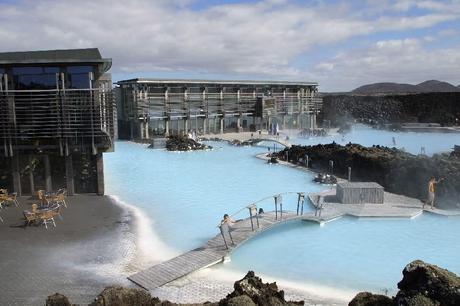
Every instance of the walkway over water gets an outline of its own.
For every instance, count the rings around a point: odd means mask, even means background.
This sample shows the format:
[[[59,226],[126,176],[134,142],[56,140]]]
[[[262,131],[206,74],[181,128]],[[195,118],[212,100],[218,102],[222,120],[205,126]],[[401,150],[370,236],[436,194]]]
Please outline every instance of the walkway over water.
[[[291,145],[288,141],[281,139],[279,139],[275,137],[271,138],[258,138],[254,140],[255,143],[264,142],[262,141],[272,142],[276,143],[288,148],[292,146]]]
[[[235,249],[251,238],[279,224],[290,221],[299,220],[305,217],[311,218],[315,218],[314,213],[303,214],[303,207],[306,203],[304,193],[289,192],[265,198],[250,205],[233,214],[233,216],[237,215],[245,211],[249,213],[250,217],[239,220],[232,226],[231,233],[224,226],[220,227],[222,232],[210,240],[203,246],[190,251],[186,253],[142,271],[128,277],[128,279],[145,289],[152,290],[195,271],[211,266],[220,262]],[[282,195],[297,194],[297,208],[295,212],[283,210]],[[275,201],[275,211],[267,212],[260,214],[256,214],[258,207],[255,205],[271,198]]]
[[[327,222],[344,216],[385,218],[413,218],[423,213],[422,203],[418,200],[385,192],[385,204],[342,204],[328,201],[328,199],[334,200],[335,195],[334,189],[310,194],[306,197],[304,193],[294,192],[289,192],[265,198],[241,209],[231,216],[239,215],[244,212],[249,213],[250,217],[239,220],[233,225],[230,232],[226,226],[220,226],[221,232],[202,246],[172,259],[130,276],[129,279],[138,285],[148,290],[152,290],[193,272],[221,262],[235,249],[248,240],[273,227],[287,222],[299,220],[314,221],[320,223]],[[295,211],[283,210],[283,195],[297,194],[297,206]],[[257,215],[258,204],[271,199],[275,202],[275,211],[265,212]],[[446,216],[460,216],[460,211],[456,210],[449,211],[438,209],[424,209],[428,212]],[[310,201],[317,211],[303,213],[306,198]],[[291,202],[290,208],[294,207]],[[323,198],[324,202],[319,199]]]

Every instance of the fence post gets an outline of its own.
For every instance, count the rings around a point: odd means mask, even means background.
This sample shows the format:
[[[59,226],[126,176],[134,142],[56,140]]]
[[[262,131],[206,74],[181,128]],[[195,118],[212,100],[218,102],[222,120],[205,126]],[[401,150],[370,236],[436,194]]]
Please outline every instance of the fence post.
[[[348,181],[351,182],[351,174],[352,168],[350,167],[348,167]]]
[[[299,208],[301,208],[301,215],[303,215],[303,208],[305,200],[305,194],[302,192],[298,192],[298,196],[297,211],[297,215],[299,215]]]
[[[222,225],[220,226],[219,227],[224,243],[227,250],[229,249],[227,244],[226,240],[222,227]]]

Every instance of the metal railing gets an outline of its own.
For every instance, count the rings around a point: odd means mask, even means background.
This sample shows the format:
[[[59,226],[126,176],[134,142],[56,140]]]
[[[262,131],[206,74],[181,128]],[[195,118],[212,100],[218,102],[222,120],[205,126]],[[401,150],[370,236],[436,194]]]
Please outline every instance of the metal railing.
[[[278,194],[272,195],[251,203],[228,216],[231,218],[235,218],[235,216],[239,215],[245,211],[248,211],[251,225],[252,232],[260,228],[259,217],[259,208],[264,208],[259,204],[271,199],[273,200],[275,215],[275,221],[283,221],[283,196],[295,194],[297,195],[296,215],[303,215],[304,210],[304,206],[306,202],[306,197],[304,192],[286,192]],[[225,236],[228,235],[232,244],[234,244],[232,236],[230,230],[230,226],[225,222],[220,222],[217,226],[219,229],[226,247],[228,250],[228,245],[227,240]]]
[[[257,98],[250,94],[240,94],[238,98],[237,93],[207,93],[201,96],[193,95],[185,95],[182,93],[170,93],[166,97],[164,93],[155,93],[134,91],[132,95],[125,97],[125,112],[129,117],[134,118],[147,115],[156,118],[173,116],[186,118],[192,114],[194,109],[201,109],[203,115],[210,116],[215,115],[222,116],[228,114],[241,114],[243,113],[253,115],[255,111],[255,106]],[[316,96],[299,96],[296,94],[281,95],[283,94],[273,94],[275,104],[272,115],[284,114],[317,113],[321,111],[322,105],[322,99]]]
[[[0,139],[11,145],[43,139],[48,139],[49,143],[57,139],[63,139],[71,143],[90,143],[94,146],[103,143],[108,143],[111,147],[114,133],[114,120],[113,111],[114,98],[111,89],[72,89],[56,90],[7,90],[0,91]]]

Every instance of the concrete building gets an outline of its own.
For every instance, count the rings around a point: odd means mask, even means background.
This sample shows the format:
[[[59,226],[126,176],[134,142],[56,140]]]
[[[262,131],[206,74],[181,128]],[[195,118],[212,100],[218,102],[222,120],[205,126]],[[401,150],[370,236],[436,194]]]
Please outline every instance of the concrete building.
[[[260,129],[268,129],[278,124],[278,128],[316,128],[316,116],[321,109],[322,100],[316,96],[318,84],[306,82],[258,81],[179,80],[145,79],[139,78],[117,82],[117,89],[118,129],[120,138],[127,139],[146,139],[161,135],[182,134],[192,130],[200,134],[207,133],[222,133],[226,131],[254,131]]]
[[[33,194],[40,189],[51,191],[66,187],[69,194],[78,193],[104,193],[103,158],[102,153],[113,150],[114,127],[112,84],[110,74],[106,73],[111,68],[111,59],[102,58],[98,49],[75,49],[71,50],[58,50],[0,53],[0,188],[7,188],[20,194]]]

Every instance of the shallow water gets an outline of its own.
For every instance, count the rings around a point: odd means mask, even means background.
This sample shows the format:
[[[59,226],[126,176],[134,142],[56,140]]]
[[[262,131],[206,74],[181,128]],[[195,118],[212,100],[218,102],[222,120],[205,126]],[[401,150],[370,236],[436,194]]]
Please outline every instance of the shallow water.
[[[106,194],[115,195],[123,201],[141,207],[154,221],[154,229],[163,241],[179,251],[185,251],[200,246],[218,233],[217,225],[225,213],[232,214],[253,202],[271,195],[288,191],[309,193],[325,188],[311,182],[313,175],[309,173],[292,169],[278,165],[271,165],[254,157],[257,153],[264,152],[265,148],[252,147],[236,148],[223,143],[210,143],[217,149],[210,151],[179,153],[168,152],[164,150],[151,150],[142,145],[126,142],[117,142],[116,152],[105,156],[106,186]],[[284,198],[284,208],[289,209],[289,202],[292,210],[296,204],[296,194]],[[265,210],[273,210],[274,205],[271,199],[260,203]],[[247,209],[234,217],[235,219],[248,217]]]
[[[232,254],[230,263],[225,264],[226,268],[243,272],[250,269],[277,278],[300,282],[315,283],[341,289],[357,291],[368,290],[383,293],[387,290],[390,293],[395,293],[397,283],[402,277],[401,271],[405,265],[414,260],[421,259],[460,274],[460,263],[458,256],[460,249],[460,219],[426,215],[411,219],[371,219],[343,218],[321,226],[313,222],[297,221],[266,232],[239,248]]]
[[[225,213],[231,214],[253,202],[271,195],[288,191],[313,192],[328,188],[312,183],[313,174],[280,165],[270,165],[256,158],[256,154],[267,151],[269,144],[258,147],[234,147],[218,142],[210,143],[216,149],[209,151],[178,153],[148,149],[143,145],[127,142],[116,142],[116,152],[105,155],[105,169],[106,193],[141,209],[151,221],[152,234],[141,236],[143,243],[152,245],[150,255],[155,259],[165,259],[172,256],[163,254],[163,243],[178,253],[198,247],[218,233],[217,225]],[[427,260],[460,274],[460,264],[456,257],[460,250],[458,236],[452,233],[460,233],[460,220],[427,216],[422,216],[413,220],[396,220],[340,219],[321,227],[314,223],[298,222],[281,226],[262,235],[243,246],[232,255],[232,262],[217,269],[228,269],[241,272],[251,269],[276,278],[355,290],[393,291],[405,264],[416,258]],[[390,145],[394,136],[398,145],[415,154],[419,153],[421,146],[425,146],[427,155],[449,150],[460,141],[459,134],[421,133],[397,133],[375,130],[362,126],[355,126],[351,133],[344,136],[336,135],[323,138],[299,139],[291,132],[291,142],[305,144],[328,143],[332,142]],[[284,198],[285,209],[295,210],[296,194]],[[264,210],[273,210],[273,199],[262,202]],[[247,213],[244,209],[235,219],[247,217]]]

